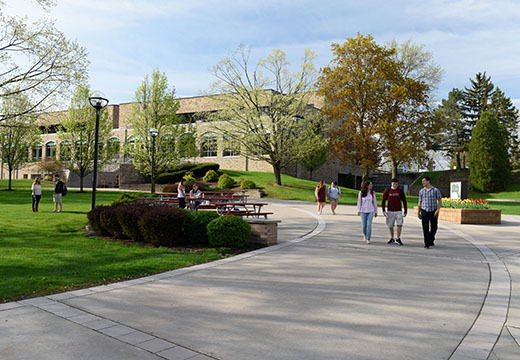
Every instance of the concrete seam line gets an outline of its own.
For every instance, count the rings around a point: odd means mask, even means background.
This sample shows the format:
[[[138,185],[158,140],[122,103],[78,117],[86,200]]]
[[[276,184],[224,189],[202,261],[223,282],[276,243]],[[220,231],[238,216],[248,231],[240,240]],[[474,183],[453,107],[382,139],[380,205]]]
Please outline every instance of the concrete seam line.
[[[481,359],[487,359],[492,352],[499,338],[507,319],[511,293],[511,278],[506,266],[494,251],[485,245],[480,243],[467,234],[444,225],[438,225],[443,228],[468,241],[479,250],[488,262],[488,267],[490,274],[490,279],[484,301],[481,307],[480,312],[470,328],[450,357],[449,360],[468,359],[465,355],[475,350],[475,343],[479,343],[479,350],[487,352],[487,356]],[[481,324],[485,321],[489,321],[490,317],[495,326],[493,333],[488,332],[489,328]],[[497,314],[496,310],[497,304],[501,313]],[[486,337],[486,342],[482,341],[483,335]],[[490,299],[495,300],[493,305]],[[491,311],[493,307],[496,311]],[[485,333],[481,330],[486,329]]]

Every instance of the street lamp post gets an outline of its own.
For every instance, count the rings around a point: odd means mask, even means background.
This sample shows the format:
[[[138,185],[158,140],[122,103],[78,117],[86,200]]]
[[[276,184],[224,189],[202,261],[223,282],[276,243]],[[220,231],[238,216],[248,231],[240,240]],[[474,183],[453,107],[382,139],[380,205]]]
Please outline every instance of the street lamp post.
[[[152,150],[151,173],[151,194],[155,193],[155,140],[158,134],[158,130],[156,128],[152,128],[151,130],[150,128],[150,134],[152,138]]]
[[[97,175],[98,149],[99,138],[99,126],[100,110],[105,107],[108,103],[108,99],[98,96],[92,96],[94,97],[89,97],[89,101],[90,105],[94,107],[96,111],[95,136],[93,173],[92,194],[92,204],[91,209],[95,209],[96,197]]]

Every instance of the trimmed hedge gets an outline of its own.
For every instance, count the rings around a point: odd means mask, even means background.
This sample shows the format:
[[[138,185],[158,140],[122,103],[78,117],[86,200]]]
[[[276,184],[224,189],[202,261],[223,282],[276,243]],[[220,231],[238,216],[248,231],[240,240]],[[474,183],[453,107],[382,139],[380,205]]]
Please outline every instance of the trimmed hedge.
[[[118,218],[118,214],[122,206],[116,205],[112,206],[104,207],[101,212],[99,217],[100,221],[101,228],[107,231],[112,237],[119,238],[123,238],[124,236],[123,230],[119,222]]]
[[[247,179],[244,179],[244,180],[240,182],[240,188],[243,189],[254,189],[256,188],[256,184],[251,180]]]
[[[202,163],[191,169],[196,177],[202,177],[210,170],[217,171],[220,167],[220,165],[216,163]]]
[[[189,211],[177,208],[173,208],[169,206],[152,206],[149,210],[141,215],[138,221],[138,225],[142,235],[146,242],[149,242],[155,246],[163,246],[170,247],[185,244],[187,241],[183,235],[183,227],[184,223],[189,216]]]
[[[146,212],[150,209],[150,205],[144,204],[132,203],[120,207],[117,216],[120,225],[125,235],[134,241],[144,242],[144,239],[141,233],[140,229],[138,225],[139,218]]]
[[[211,211],[195,211],[190,213],[190,217],[186,221],[184,225],[184,231],[186,236],[189,240],[190,244],[195,244],[208,245],[207,225],[212,221],[219,217],[218,213]]]
[[[217,172],[214,170],[208,170],[204,176],[203,179],[204,182],[216,182],[219,180],[219,176]]]
[[[159,175],[155,178],[155,182],[158,184],[163,184],[179,182],[184,176],[186,174],[186,170],[180,170],[176,171],[163,173]]]
[[[251,231],[250,225],[240,217],[232,215],[224,215],[211,221],[207,226],[208,241],[211,246],[218,247],[243,247],[250,241]]]
[[[218,187],[224,189],[228,189],[232,188],[235,183],[235,181],[230,177],[226,174],[222,174],[224,175],[221,175],[218,181]]]
[[[110,233],[102,226],[101,219],[100,220],[101,215],[108,206],[100,205],[94,208],[87,213],[87,217],[91,226],[92,226],[97,233],[104,235],[110,235]]]

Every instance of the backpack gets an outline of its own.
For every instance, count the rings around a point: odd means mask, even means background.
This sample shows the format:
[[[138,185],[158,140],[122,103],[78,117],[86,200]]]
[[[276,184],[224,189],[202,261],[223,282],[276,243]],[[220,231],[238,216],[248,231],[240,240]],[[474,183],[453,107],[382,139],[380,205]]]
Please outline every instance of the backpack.
[[[66,196],[68,190],[66,185],[63,183],[62,190],[62,196]]]

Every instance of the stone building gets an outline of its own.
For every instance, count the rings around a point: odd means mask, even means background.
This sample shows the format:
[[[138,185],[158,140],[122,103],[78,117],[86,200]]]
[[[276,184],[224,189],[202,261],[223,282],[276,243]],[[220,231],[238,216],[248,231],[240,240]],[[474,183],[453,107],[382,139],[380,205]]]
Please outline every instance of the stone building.
[[[185,160],[196,163],[207,162],[219,163],[222,169],[271,172],[272,166],[264,161],[249,159],[233,149],[226,149],[219,134],[212,130],[209,123],[197,119],[194,123],[195,131],[194,137],[197,149],[197,156]],[[60,142],[57,134],[57,130],[60,123],[67,115],[67,111],[43,114],[39,120],[42,131],[39,144],[30,150],[30,162],[25,167],[15,171],[13,175],[13,179],[30,179],[45,176],[40,167],[36,166],[41,161],[52,161],[59,158]],[[114,157],[112,163],[100,169],[98,177],[98,187],[122,187],[145,182],[145,180],[134,168],[130,159],[122,151]],[[112,122],[112,136],[109,141],[114,146],[120,146],[133,142],[131,125],[127,122],[132,110],[132,102],[121,104],[108,104],[107,109],[109,118]],[[361,172],[346,165],[341,165],[337,160],[331,159],[319,169],[313,171],[312,180],[323,180],[328,183],[339,180],[340,185],[354,187],[360,180]],[[197,118],[198,113],[219,111],[214,102],[206,96],[198,96],[178,99],[180,107],[177,113],[183,117],[185,122],[190,122]],[[303,166],[296,164],[284,171],[284,173],[309,180],[309,173]],[[323,105],[321,98],[312,95],[308,104],[318,109]],[[65,171],[70,186],[78,186],[79,181],[78,177]],[[8,175],[6,168],[1,165],[0,178],[5,179]],[[92,182],[91,174],[84,179],[84,186],[89,187]]]

